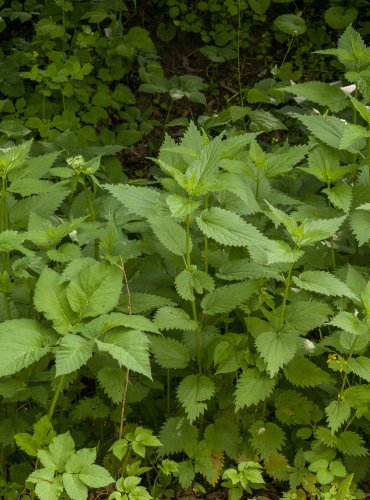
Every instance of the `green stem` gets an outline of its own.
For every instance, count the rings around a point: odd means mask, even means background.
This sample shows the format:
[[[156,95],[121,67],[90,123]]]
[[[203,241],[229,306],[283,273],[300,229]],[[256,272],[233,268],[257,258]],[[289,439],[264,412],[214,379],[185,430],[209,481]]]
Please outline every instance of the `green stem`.
[[[5,231],[8,227],[8,223],[7,202],[7,194],[6,177],[2,177],[1,196],[1,231]]]
[[[49,409],[48,416],[50,422],[52,418],[55,410],[56,405],[59,395],[62,390],[64,383],[65,379],[65,375],[62,375],[60,378],[56,389]]]
[[[209,252],[208,242],[208,238],[205,234],[204,239],[204,269],[207,274],[208,272],[208,268],[209,262],[208,264]],[[205,209],[208,209],[208,204],[209,200],[208,193],[205,198]]]
[[[370,136],[368,139],[368,183],[370,186]]]
[[[85,196],[89,209],[91,217],[91,218],[94,222],[96,220],[96,216],[93,204],[91,198],[90,193],[86,185],[84,183],[84,190]]]
[[[287,50],[285,54],[278,70],[275,76],[277,76],[280,70],[284,64],[291,49],[295,38],[295,35],[292,35],[292,37],[288,46]]]
[[[5,292],[3,292],[5,307],[6,317],[8,320],[12,319],[12,314],[11,312],[9,298],[7,293]]]
[[[284,321],[286,304],[291,282],[291,276],[294,264],[291,264],[289,268],[287,276],[285,282],[285,288],[282,305],[281,308],[280,318],[279,319],[278,332],[280,331],[283,325]]]
[[[166,387],[167,393],[167,405],[166,409],[167,415],[168,417],[170,415],[170,411],[171,385],[171,378],[170,371],[171,370],[167,369],[167,389]]]
[[[190,227],[191,221],[190,216],[187,216],[185,221],[186,227],[186,268],[189,272],[191,270],[191,266],[190,235]],[[198,366],[199,374],[203,373],[202,372],[202,357],[200,337],[199,324],[196,333],[196,348],[197,352]],[[196,307],[195,298],[191,302],[192,311],[193,319],[197,324],[198,322],[197,311]]]
[[[345,386],[346,383],[348,378],[348,374],[346,373],[344,373],[343,379],[339,395],[338,394],[338,399],[342,399]],[[356,337],[351,347],[348,358],[347,359],[347,363],[349,362],[353,355],[354,351],[358,338],[359,337]]]
[[[356,107],[353,107],[353,123],[356,124],[357,124],[357,111]],[[356,84],[355,93],[355,99],[358,100],[358,88]]]

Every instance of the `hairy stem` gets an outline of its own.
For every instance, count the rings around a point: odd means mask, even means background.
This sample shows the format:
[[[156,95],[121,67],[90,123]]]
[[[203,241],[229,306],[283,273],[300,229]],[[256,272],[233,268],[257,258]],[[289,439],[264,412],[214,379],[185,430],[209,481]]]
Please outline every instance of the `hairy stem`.
[[[285,282],[285,288],[282,305],[281,304],[281,309],[278,328],[278,331],[280,331],[283,325],[284,321],[286,304],[291,282],[291,276],[294,264],[291,264],[289,268]]]

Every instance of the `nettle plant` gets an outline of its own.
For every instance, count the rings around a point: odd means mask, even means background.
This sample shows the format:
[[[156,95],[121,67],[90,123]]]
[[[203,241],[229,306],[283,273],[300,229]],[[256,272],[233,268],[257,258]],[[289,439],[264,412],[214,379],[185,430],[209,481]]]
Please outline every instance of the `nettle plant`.
[[[357,485],[367,476],[370,464],[366,445],[369,433],[370,375],[369,335],[370,293],[368,260],[370,185],[368,158],[369,124],[367,70],[370,63],[367,49],[358,33],[349,27],[339,41],[338,48],[330,50],[346,67],[346,78],[358,84],[355,98],[334,87],[317,81],[284,88],[283,92],[298,93],[319,106],[299,108],[298,121],[310,131],[307,144],[266,146],[260,133],[229,131],[212,138],[191,123],[179,143],[167,136],[155,161],[156,188],[112,183],[98,158],[66,157],[57,152],[32,157],[31,142],[0,149],[1,205],[0,404],[1,487],[15,498],[28,490],[29,497],[86,499],[90,488],[104,488],[110,498],[174,498],[177,480],[182,487],[205,491],[206,485],[227,487],[233,500],[275,481],[288,498],[364,498]]]

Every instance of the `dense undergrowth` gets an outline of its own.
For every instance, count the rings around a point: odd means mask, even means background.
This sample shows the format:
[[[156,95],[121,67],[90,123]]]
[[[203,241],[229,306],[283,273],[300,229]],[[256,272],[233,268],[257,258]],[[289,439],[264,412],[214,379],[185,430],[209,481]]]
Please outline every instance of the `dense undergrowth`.
[[[288,1],[188,2],[156,0],[148,7],[114,1],[33,1],[0,3],[1,55],[0,204],[0,497],[7,499],[156,499],[217,492],[230,498],[264,498],[341,500],[365,498],[369,474],[370,398],[370,252],[370,51],[360,35],[368,32],[368,21],[361,11],[369,2],[334,2],[315,13],[312,2],[302,2],[302,9]],[[204,73],[176,72],[159,57],[154,40],[158,36],[163,51],[186,33],[199,34],[197,56],[209,59]],[[247,83],[244,64],[248,51],[260,47],[271,75]],[[140,171],[129,164],[130,153],[139,156]],[[216,78],[225,68],[230,72],[222,87]],[[283,45],[279,62],[267,54]],[[252,48],[258,34],[265,32],[262,43]],[[147,31],[151,13],[158,23]],[[210,100],[219,111],[211,114]],[[316,49],[307,61],[303,56]]]

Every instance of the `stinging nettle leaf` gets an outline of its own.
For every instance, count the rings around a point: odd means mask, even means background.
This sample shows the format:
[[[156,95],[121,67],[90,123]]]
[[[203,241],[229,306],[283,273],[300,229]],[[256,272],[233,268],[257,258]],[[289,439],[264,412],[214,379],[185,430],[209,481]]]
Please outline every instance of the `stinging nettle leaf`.
[[[203,414],[207,407],[207,404],[203,402],[208,400],[213,396],[215,389],[214,384],[210,378],[204,375],[190,375],[183,379],[180,383],[177,390],[177,396],[184,408],[190,423],[191,423],[199,416]]]
[[[168,306],[163,307],[159,308],[155,316],[154,322],[160,330],[169,330],[178,329],[184,331],[194,331],[198,329],[198,325],[196,321],[192,320],[187,312],[182,309],[176,307]]]
[[[163,246],[168,250],[176,255],[181,256],[185,255],[187,251],[186,238],[186,230],[183,228],[170,217],[166,216],[150,216],[149,221],[150,225],[155,235]],[[189,247],[191,250],[191,240],[189,243]]]
[[[157,362],[162,368],[169,369],[179,369],[186,368],[190,360],[190,353],[187,347],[183,344],[175,339],[162,337],[151,337],[151,350]]]
[[[229,312],[236,308],[248,300],[252,295],[260,290],[261,282],[260,280],[251,280],[243,282],[224,286],[216,288],[217,289],[203,298],[201,305],[204,313],[208,315],[213,315],[219,313]]]
[[[283,370],[285,376],[292,385],[302,387],[314,387],[323,384],[327,384],[334,383],[334,380],[331,376],[308,359],[297,357],[286,366]]]
[[[337,296],[341,297],[344,296],[351,298],[354,296],[348,287],[341,281],[329,272],[323,271],[307,271],[300,274],[299,277],[293,277],[292,280],[299,288],[321,294]]]
[[[349,105],[349,100],[347,95],[338,87],[319,81],[311,81],[292,85],[289,87],[283,87],[278,89],[299,96],[318,104],[329,108],[333,113],[341,111]]]
[[[255,405],[264,400],[271,394],[276,384],[276,379],[272,379],[267,375],[260,373],[256,368],[251,368],[244,371],[244,372],[240,377],[237,383],[237,388],[235,392],[236,399],[235,400],[236,410]]]
[[[199,229],[208,237],[223,245],[240,247],[259,246],[266,247],[270,241],[264,236],[253,226],[244,221],[239,215],[224,209],[217,207],[213,207],[205,211],[196,219]]]
[[[126,185],[105,185],[105,187],[111,194],[131,212],[142,217],[149,217],[159,211],[163,210],[164,206],[162,202],[161,191],[151,188]]]
[[[94,343],[79,336],[72,334],[68,334],[63,337],[60,342],[55,351],[56,371],[56,376],[65,375],[77,370],[89,360],[93,352]]]
[[[259,334],[255,341],[255,344],[258,351],[263,358],[267,366],[267,370],[270,374],[271,377],[274,377],[282,367],[292,360],[297,350],[297,336],[293,333],[284,332],[280,333],[272,332],[266,332]]]
[[[328,424],[333,434],[342,426],[342,424],[346,422],[350,416],[351,410],[350,404],[344,399],[333,401],[325,408],[325,414],[326,412]]]

